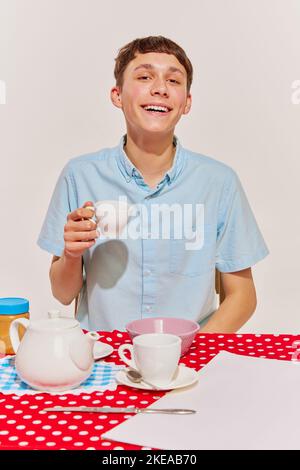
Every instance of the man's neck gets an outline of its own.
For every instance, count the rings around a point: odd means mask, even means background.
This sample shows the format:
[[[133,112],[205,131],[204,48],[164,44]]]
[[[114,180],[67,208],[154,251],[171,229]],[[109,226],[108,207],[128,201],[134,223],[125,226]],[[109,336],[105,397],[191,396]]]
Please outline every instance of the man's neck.
[[[157,183],[161,180],[165,173],[172,167],[174,158],[176,152],[176,148],[173,144],[173,136],[169,136],[163,140],[155,141],[153,138],[146,141],[142,139],[133,139],[130,135],[126,134],[126,142],[123,149],[130,160],[143,176],[146,183],[151,187],[155,187]]]

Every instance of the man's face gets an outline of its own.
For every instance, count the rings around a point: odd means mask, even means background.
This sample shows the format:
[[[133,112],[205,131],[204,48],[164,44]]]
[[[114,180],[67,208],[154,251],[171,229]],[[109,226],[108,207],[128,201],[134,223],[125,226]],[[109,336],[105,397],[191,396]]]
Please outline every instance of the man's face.
[[[130,62],[124,72],[124,77],[122,90],[115,86],[111,91],[111,98],[113,102],[117,107],[121,108],[124,114],[128,128],[135,132],[152,132],[165,134],[174,131],[175,126],[183,114],[187,114],[191,106],[191,95],[187,93],[187,76],[186,71],[174,55],[163,53],[152,52],[144,54],[137,54],[135,59]],[[159,111],[147,111],[144,105],[156,105],[154,104],[169,108],[167,112]]]

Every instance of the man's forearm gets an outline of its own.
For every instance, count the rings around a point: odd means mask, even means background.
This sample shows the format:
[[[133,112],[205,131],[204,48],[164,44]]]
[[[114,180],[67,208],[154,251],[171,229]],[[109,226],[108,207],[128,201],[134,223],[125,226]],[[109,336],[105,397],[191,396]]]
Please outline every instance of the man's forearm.
[[[68,305],[72,302],[79,293],[83,284],[82,265],[82,257],[74,258],[66,257],[64,253],[62,257],[52,263],[49,276],[50,276],[51,285],[53,296],[63,304]]]
[[[216,311],[214,313],[206,324],[200,331],[204,333],[234,333],[240,329],[245,324],[255,311],[256,305],[256,297],[243,292],[238,292],[227,296]]]

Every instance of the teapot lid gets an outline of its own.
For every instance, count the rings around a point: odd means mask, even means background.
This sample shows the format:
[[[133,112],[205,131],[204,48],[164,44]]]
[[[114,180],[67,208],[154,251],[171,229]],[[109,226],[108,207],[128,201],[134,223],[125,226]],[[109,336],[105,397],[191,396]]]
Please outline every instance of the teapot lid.
[[[76,327],[80,324],[75,318],[69,317],[62,317],[59,310],[49,310],[48,313],[48,318],[36,320],[30,320],[30,329],[47,330],[57,330],[68,329]]]

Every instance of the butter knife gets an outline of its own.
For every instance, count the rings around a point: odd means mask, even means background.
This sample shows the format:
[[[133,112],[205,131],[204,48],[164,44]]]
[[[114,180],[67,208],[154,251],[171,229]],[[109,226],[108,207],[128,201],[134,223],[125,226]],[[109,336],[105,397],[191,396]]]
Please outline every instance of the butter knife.
[[[190,409],[171,409],[173,408],[166,409],[144,408],[133,408],[111,407],[88,407],[84,406],[82,407],[58,407],[46,408],[41,411],[48,412],[79,412],[102,413],[123,413],[128,414],[151,413],[176,414],[182,415],[189,414],[193,414],[197,411]]]

